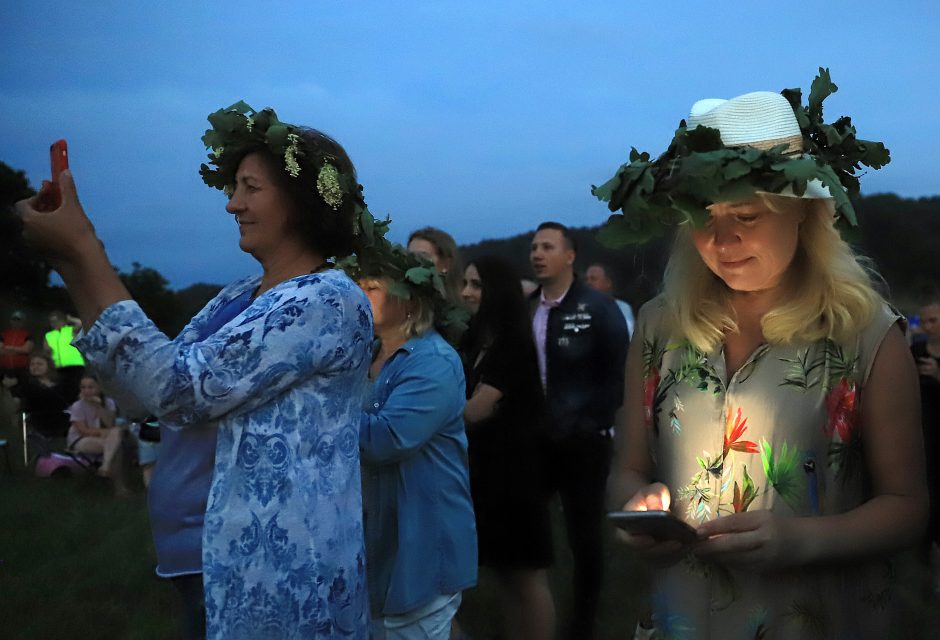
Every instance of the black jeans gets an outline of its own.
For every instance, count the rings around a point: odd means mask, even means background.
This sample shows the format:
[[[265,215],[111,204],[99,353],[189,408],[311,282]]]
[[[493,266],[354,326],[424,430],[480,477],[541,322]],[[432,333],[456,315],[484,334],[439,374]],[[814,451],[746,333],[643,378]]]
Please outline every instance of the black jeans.
[[[203,576],[201,573],[178,576],[171,578],[171,582],[177,590],[179,595],[179,605],[178,616],[180,636],[181,640],[204,640],[206,635],[206,616],[203,586]]]
[[[550,440],[545,443],[546,481],[550,494],[558,492],[562,501],[568,542],[574,561],[572,620],[567,637],[588,640],[594,637],[595,620],[600,598],[603,576],[604,554],[603,529],[606,511],[605,494],[613,447],[612,439],[605,433],[577,433],[558,440]]]

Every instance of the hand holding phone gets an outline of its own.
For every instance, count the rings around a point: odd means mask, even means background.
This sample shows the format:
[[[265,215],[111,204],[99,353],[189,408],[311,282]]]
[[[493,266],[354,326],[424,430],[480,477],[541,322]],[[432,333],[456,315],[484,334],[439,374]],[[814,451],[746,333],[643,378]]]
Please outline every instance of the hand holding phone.
[[[683,545],[693,544],[697,539],[696,530],[669,512],[658,511],[614,511],[607,514],[608,520],[621,529],[631,534],[648,536],[659,542],[675,541]]]
[[[61,194],[59,188],[59,180],[61,173],[69,168],[68,157],[68,149],[66,140],[61,139],[54,142],[50,147],[50,160],[51,166],[52,182],[54,189],[54,209],[57,209],[61,204]]]
[[[45,181],[36,202],[36,209],[42,211],[52,211],[61,207],[61,194],[59,186],[59,179],[62,172],[69,168],[67,143],[63,138],[54,142],[50,147],[51,181]]]

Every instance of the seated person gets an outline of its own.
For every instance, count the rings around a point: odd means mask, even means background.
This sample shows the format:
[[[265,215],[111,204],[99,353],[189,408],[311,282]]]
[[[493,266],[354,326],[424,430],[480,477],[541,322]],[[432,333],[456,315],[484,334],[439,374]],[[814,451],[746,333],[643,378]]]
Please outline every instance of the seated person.
[[[126,429],[117,424],[117,409],[113,400],[104,396],[97,379],[89,374],[81,377],[79,399],[67,409],[71,422],[67,437],[68,450],[78,453],[102,455],[103,459],[97,475],[113,478],[116,494],[125,496],[128,492],[125,477],[122,444]]]
[[[26,379],[20,380],[13,376],[4,376],[2,382],[19,402],[19,410],[28,414],[27,423],[30,429],[48,438],[60,438],[65,436],[69,426],[67,412],[69,400],[57,378],[56,372],[49,357],[38,352],[30,357]]]

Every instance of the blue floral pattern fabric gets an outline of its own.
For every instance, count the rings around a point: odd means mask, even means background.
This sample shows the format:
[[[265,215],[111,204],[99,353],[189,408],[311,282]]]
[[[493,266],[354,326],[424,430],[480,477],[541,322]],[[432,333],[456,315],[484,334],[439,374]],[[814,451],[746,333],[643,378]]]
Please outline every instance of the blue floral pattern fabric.
[[[333,270],[287,280],[261,295],[238,316],[199,343],[186,338],[199,327],[198,318],[172,342],[148,320],[137,304],[128,300],[110,306],[77,343],[89,362],[110,384],[137,401],[172,429],[216,423],[218,428],[215,468],[205,517],[203,555],[208,638],[367,638],[369,624],[363,540],[358,441],[359,418],[366,391],[372,329],[371,309],[362,291],[341,271]],[[258,286],[258,277],[230,285],[199,316],[211,317],[212,309]]]

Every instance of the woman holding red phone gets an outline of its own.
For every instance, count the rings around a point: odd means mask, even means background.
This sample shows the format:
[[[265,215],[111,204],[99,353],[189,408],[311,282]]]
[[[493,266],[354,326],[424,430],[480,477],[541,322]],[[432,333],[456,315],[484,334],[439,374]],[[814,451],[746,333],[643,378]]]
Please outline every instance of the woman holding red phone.
[[[627,363],[625,432],[611,484],[616,509],[669,510],[697,529],[698,541],[689,546],[637,537],[630,540],[668,566],[657,572],[652,600],[653,638],[885,638],[894,619],[888,604],[898,576],[892,555],[915,544],[924,531],[927,508],[915,372],[900,326],[903,321],[875,291],[870,276],[834,226],[856,222],[848,194],[858,192],[856,170],[862,163],[876,169],[889,160],[882,144],[858,140],[848,117],[824,125],[821,101],[836,89],[822,69],[804,108],[799,90],[751,93],[731,99],[697,101],[666,153],[655,161],[636,152],[613,180],[594,191],[631,220],[631,227],[614,218],[608,231],[643,235],[659,222],[679,222],[661,296],[642,307]]]
[[[181,594],[184,638],[367,638],[369,625],[361,510],[358,433],[373,331],[369,303],[359,287],[327,259],[349,255],[363,236],[360,221],[370,218],[351,161],[339,143],[318,131],[280,121],[271,108],[257,112],[242,102],[209,115],[212,126],[202,139],[211,152],[200,172],[208,185],[224,191],[239,234],[239,246],[259,261],[261,273],[225,287],[173,341],[161,334],[123,287],[79,202],[70,172],[61,175],[62,206],[49,210],[46,204],[52,188],[46,184],[37,198],[17,203],[27,239],[43,252],[64,279],[87,332],[75,342],[106,387],[133,415],[156,415],[162,427],[161,455],[150,485],[150,508],[159,575],[172,579]]]

